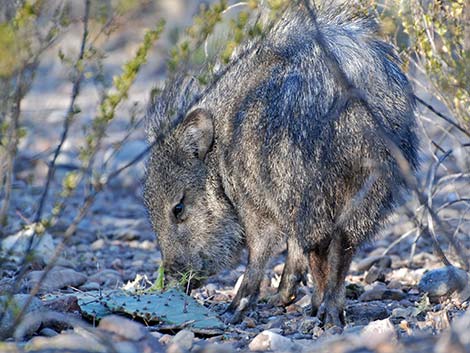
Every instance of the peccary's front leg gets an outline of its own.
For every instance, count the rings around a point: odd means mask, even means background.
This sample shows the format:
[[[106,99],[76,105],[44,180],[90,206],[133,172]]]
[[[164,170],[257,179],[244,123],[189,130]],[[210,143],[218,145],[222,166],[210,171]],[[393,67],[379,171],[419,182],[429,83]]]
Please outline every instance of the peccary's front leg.
[[[262,226],[253,224],[251,227],[245,229],[247,240],[247,245],[249,253],[248,260],[248,264],[241,284],[239,290],[226,311],[225,315],[232,314],[227,320],[232,324],[240,322],[247,311],[253,308],[256,303],[258,297],[260,284],[263,277],[265,267],[275,248],[273,244],[276,232],[274,227],[268,225]]]
[[[278,303],[272,303],[277,304],[287,305],[291,303],[295,300],[297,293],[297,287],[302,280],[306,283],[306,275],[308,268],[307,259],[302,248],[300,246],[297,239],[293,237],[290,237],[287,242],[287,256],[280,283],[278,290],[278,294],[276,299]]]

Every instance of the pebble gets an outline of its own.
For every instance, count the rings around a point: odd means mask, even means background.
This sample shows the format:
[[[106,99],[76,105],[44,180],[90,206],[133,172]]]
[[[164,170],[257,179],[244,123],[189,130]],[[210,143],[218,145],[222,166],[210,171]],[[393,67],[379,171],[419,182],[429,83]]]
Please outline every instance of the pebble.
[[[76,267],[74,263],[71,261],[67,259],[60,257],[60,259],[59,257],[55,263],[56,268],[57,267],[59,266],[61,267],[66,268],[77,269],[74,267]]]
[[[398,280],[407,285],[413,285],[417,284],[420,280],[425,271],[425,269],[421,269],[423,268],[413,270],[406,267],[402,267],[402,268],[397,269],[388,274],[387,278],[391,281],[392,280]]]
[[[324,333],[325,338],[326,337],[330,337],[332,336],[341,335],[343,332],[343,328],[341,327],[336,326],[332,326],[332,327],[327,328]]]
[[[136,322],[118,315],[110,315],[103,318],[100,322],[98,327],[103,330],[111,332],[128,340],[134,341],[138,341],[142,339],[146,336],[147,332],[145,328],[142,324]]]
[[[140,353],[143,351],[133,342],[126,341],[122,341],[120,342],[115,342],[113,343],[113,347],[116,353]]]
[[[290,352],[301,349],[300,345],[281,335],[272,331],[266,330],[258,334],[250,343],[248,348],[252,351],[265,351],[286,352]]]
[[[160,332],[156,331],[152,331],[151,330],[150,335],[159,340],[164,336],[164,334]]]
[[[462,290],[469,281],[469,277],[467,272],[452,266],[444,267],[428,271],[422,277],[418,285],[419,290],[428,294],[431,300],[436,300],[440,297],[448,296],[454,292]]]
[[[168,345],[171,341],[173,337],[174,336],[172,336],[168,334],[164,334],[160,339],[159,337],[159,342],[165,345]]]
[[[286,307],[286,313],[290,314],[293,313],[302,312],[302,308],[295,303]]]
[[[391,266],[392,269],[397,269],[401,268],[406,267],[408,263],[408,259],[406,260],[402,260],[400,256],[392,254],[389,255],[392,261]]]
[[[102,286],[108,286],[112,287],[122,282],[121,274],[118,272],[114,270],[109,269],[105,269],[93,275],[92,275],[88,278],[88,282],[95,282],[101,285]]]
[[[11,299],[11,304],[8,306],[6,311],[2,313],[2,317],[0,321],[0,338],[8,338],[13,334],[11,324],[16,318],[19,311],[25,306],[27,301],[29,300],[30,296],[26,294],[15,294]],[[25,312],[26,314],[38,311],[44,310],[44,306],[42,302],[37,297],[33,297],[30,303]],[[39,328],[42,322],[38,321],[37,322],[31,323],[31,325],[25,329],[25,335],[29,336],[35,333]],[[0,296],[0,307],[3,311],[4,305],[6,300],[10,300],[10,298],[6,296]]]
[[[172,338],[170,344],[175,344],[184,350],[190,350],[193,344],[194,338],[195,338],[195,334],[191,331],[187,330],[181,330]]]
[[[55,351],[77,351],[93,353],[104,353],[109,350],[90,335],[84,336],[74,333],[64,333],[53,337],[35,337],[28,342],[25,347],[26,351],[48,350]]]
[[[392,289],[402,289],[403,287],[403,286],[400,281],[397,280],[393,280],[391,281],[387,284],[387,288]]]
[[[50,328],[46,327],[42,329],[41,329],[39,333],[42,336],[49,337],[53,337],[58,335],[58,332]]]
[[[370,284],[376,281],[384,281],[386,276],[387,269],[391,267],[392,263],[392,260],[390,256],[382,256],[377,258],[377,259],[368,270],[366,274],[364,279],[366,283]]]
[[[144,260],[136,260],[132,262],[131,265],[134,268],[142,268],[144,265]]]
[[[119,258],[114,259],[111,263],[111,267],[112,267],[117,270],[119,270],[123,268],[123,263],[121,259]]]
[[[406,294],[402,290],[396,289],[389,289],[384,286],[376,286],[376,287],[365,291],[364,293],[360,295],[359,300],[365,302],[369,301],[384,300],[393,300],[398,301],[406,298]]]
[[[86,291],[91,291],[98,290],[101,288],[100,284],[96,282],[90,281],[91,282],[87,282],[81,286],[80,287],[81,290]]]
[[[266,329],[279,329],[283,327],[285,321],[285,317],[275,316],[274,317],[270,317],[268,320],[268,322],[265,326]]]
[[[402,299],[404,300],[401,300],[397,303],[401,306],[406,307],[414,306],[414,305],[411,301],[407,299]]]
[[[256,322],[253,318],[247,317],[246,316],[243,320],[242,325],[246,326],[248,328],[255,328],[257,327]]]
[[[420,310],[414,307],[408,307],[406,308],[396,308],[392,310],[392,314],[391,315],[392,317],[401,318],[406,318],[415,317],[418,315],[419,311]]]
[[[391,341],[396,342],[397,340],[397,334],[394,327],[393,323],[388,319],[383,319],[370,322],[361,332],[361,336],[362,340],[368,347],[373,349],[378,346],[382,343]]]
[[[295,342],[300,343],[301,339],[302,341],[313,338],[312,337],[312,333],[309,333],[309,334],[297,332],[290,336]]]
[[[365,275],[364,280],[366,283],[370,284],[374,282],[379,281],[383,282],[385,279],[385,273],[384,268],[382,268],[376,265],[373,265],[367,272]]]
[[[363,323],[367,323],[371,321],[388,318],[389,314],[389,311],[384,303],[380,301],[375,302],[367,302],[363,303],[359,302],[347,306],[346,311],[346,316],[348,321],[352,321],[356,325]]]
[[[48,300],[44,302],[45,307],[49,308],[48,309],[53,311],[74,313],[80,312],[80,308],[78,304],[78,300],[76,296],[72,295],[65,295],[67,296],[62,296],[55,299]]]
[[[90,248],[94,251],[100,250],[104,248],[106,244],[104,239],[100,238],[93,242],[90,246]]]
[[[205,344],[202,342],[196,345],[191,349],[191,353],[233,353],[237,352],[231,344]]]
[[[414,255],[411,262],[421,267],[425,267],[428,263],[434,263],[439,262],[439,259],[433,254],[425,252],[424,252]]]
[[[74,287],[78,287],[85,283],[88,277],[82,273],[76,271],[71,269],[52,269],[41,283],[39,291],[41,293],[46,293],[70,286]],[[31,271],[27,276],[27,287],[31,288],[35,287],[38,282],[41,278],[44,272],[45,271]]]
[[[34,250],[34,257],[44,264],[48,264],[51,260],[55,251],[55,246],[52,235],[46,232],[40,235],[35,234],[33,227],[28,227],[28,228],[6,237],[1,241],[0,246],[1,250],[12,253],[9,258],[19,263],[24,257],[31,246],[30,250]]]

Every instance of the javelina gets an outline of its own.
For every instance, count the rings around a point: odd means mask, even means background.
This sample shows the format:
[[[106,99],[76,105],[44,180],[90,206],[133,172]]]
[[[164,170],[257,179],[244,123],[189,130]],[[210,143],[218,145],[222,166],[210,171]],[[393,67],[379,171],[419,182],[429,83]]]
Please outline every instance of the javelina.
[[[276,249],[287,242],[288,253],[279,291],[280,300],[286,304],[293,298],[299,280],[309,267],[315,284],[315,293],[312,298],[313,314],[318,314],[327,325],[344,325],[343,307],[345,298],[344,281],[356,248],[375,233],[390,213],[405,182],[391,150],[393,140],[412,170],[416,168],[417,152],[413,95],[410,85],[400,68],[392,48],[375,37],[376,24],[372,19],[354,17],[344,10],[330,9],[317,10],[315,22],[305,4],[291,6],[260,42],[248,44],[245,51],[214,85],[194,106],[187,106],[186,115],[178,125],[163,131],[164,138],[153,147],[147,168],[144,198],[163,256],[165,268],[171,273],[183,272],[190,268],[206,277],[236,263],[243,248],[248,248],[248,264],[239,290],[228,309],[233,322],[240,321],[243,313],[255,303],[266,263]],[[195,88],[176,86],[163,103],[154,104],[150,114],[150,134],[160,134],[164,128],[161,122],[168,118],[167,105],[185,106]],[[343,83],[330,62],[332,55],[350,84]],[[347,94],[351,87],[362,92],[362,98]],[[318,41],[320,32],[327,50]]]

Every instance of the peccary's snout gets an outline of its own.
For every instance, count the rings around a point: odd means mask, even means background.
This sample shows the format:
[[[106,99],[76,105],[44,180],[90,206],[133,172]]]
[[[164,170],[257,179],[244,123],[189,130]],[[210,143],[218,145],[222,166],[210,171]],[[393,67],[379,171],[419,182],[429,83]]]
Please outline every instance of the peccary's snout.
[[[203,265],[199,258],[195,253],[191,256],[184,256],[164,257],[163,265],[165,269],[165,273],[172,277],[176,279],[183,277],[196,276],[200,276],[204,271]]]
[[[203,285],[203,278],[200,271],[195,270],[189,265],[181,259],[175,259],[170,262],[164,262],[165,274],[167,283],[178,283],[183,286],[190,290],[198,288]]]

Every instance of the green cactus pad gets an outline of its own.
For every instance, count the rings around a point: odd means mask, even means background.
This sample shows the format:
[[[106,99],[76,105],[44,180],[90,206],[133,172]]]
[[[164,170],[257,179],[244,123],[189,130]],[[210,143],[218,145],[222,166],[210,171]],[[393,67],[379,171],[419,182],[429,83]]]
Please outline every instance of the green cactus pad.
[[[223,329],[224,325],[214,314],[191,297],[179,291],[173,289],[168,291],[160,293],[134,295],[114,296],[106,302],[108,307],[111,311],[125,313],[134,317],[139,317],[149,322],[162,322],[175,325],[183,325],[188,322],[188,327],[199,329]]]
[[[216,314],[200,304],[196,300],[180,291],[173,289],[164,292],[160,292],[140,294],[131,294],[128,292],[120,290],[106,291],[93,291],[73,294],[77,297],[83,316],[89,319],[99,320],[105,316],[113,313],[130,315],[134,318],[139,318],[148,323],[160,323],[184,327],[194,331],[204,332],[205,330],[215,332],[218,330],[223,330],[225,326],[221,320],[217,318]]]
[[[104,317],[113,313],[113,312],[108,309],[105,303],[113,296],[113,292],[119,293],[122,291],[111,291],[101,292],[95,291],[97,292],[86,292],[74,294],[78,300],[78,304],[80,307],[82,315],[86,318],[92,320],[100,320]]]

